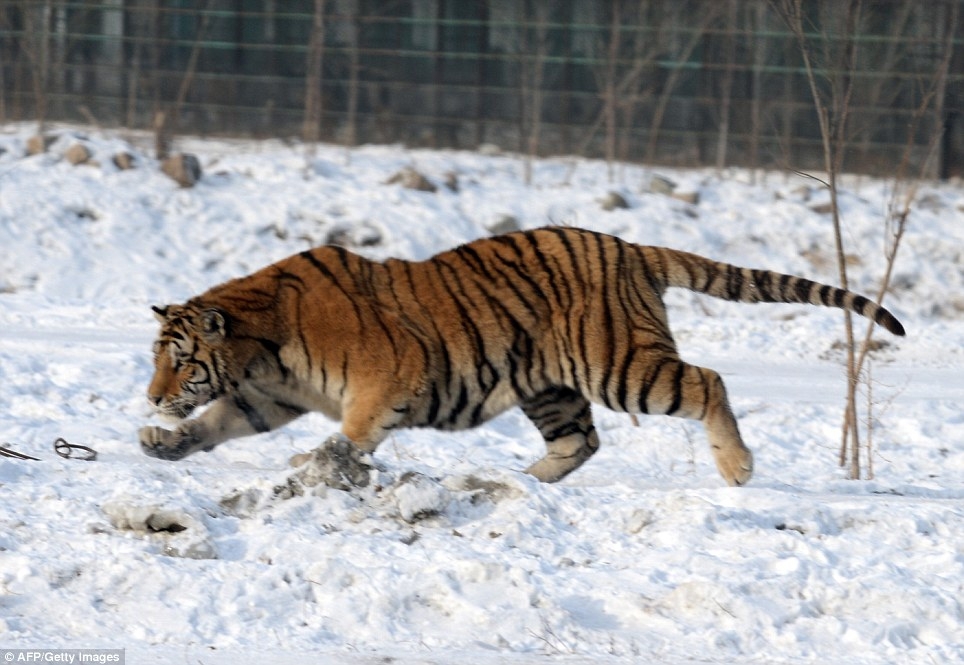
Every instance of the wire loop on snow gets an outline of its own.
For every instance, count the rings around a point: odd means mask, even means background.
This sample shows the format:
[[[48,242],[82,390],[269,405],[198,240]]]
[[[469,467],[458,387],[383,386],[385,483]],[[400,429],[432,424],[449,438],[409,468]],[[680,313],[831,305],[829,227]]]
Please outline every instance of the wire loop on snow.
[[[39,459],[19,452],[7,447],[10,444],[5,444],[0,447],[0,456],[23,460],[39,461]]]
[[[64,438],[60,437],[54,441],[54,448],[56,453],[60,456],[66,459],[77,459],[85,461],[92,461],[96,459],[97,453],[94,449],[83,445],[69,443]]]

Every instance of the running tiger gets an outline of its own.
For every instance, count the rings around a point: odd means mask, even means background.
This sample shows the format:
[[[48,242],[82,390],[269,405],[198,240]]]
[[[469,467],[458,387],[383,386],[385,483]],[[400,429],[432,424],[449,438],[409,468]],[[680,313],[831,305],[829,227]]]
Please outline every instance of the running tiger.
[[[396,428],[425,427],[454,430],[474,427],[518,404],[544,437],[548,453],[526,470],[541,481],[555,482],[582,465],[600,446],[589,403],[631,413],[673,415],[702,421],[720,474],[731,485],[745,485],[753,472],[753,456],[742,440],[719,373],[680,361],[661,296],[668,287],[681,287],[731,301],[805,303],[848,309],[873,320],[897,336],[905,332],[893,314],[862,296],[795,276],[741,268],[671,249],[636,245],[605,234],[571,228],[545,228],[477,240],[418,263],[395,259],[375,263],[340,247],[325,246],[299,253],[245,277],[228,281],[183,304],[152,308],[162,327],[154,348],[155,370],[147,396],[161,414],[184,420],[199,406],[210,405],[199,417],[181,422],[173,431],[149,425],[138,432],[145,454],[173,461],[233,438],[274,430],[311,410],[342,421],[341,433],[334,436],[370,453]]]

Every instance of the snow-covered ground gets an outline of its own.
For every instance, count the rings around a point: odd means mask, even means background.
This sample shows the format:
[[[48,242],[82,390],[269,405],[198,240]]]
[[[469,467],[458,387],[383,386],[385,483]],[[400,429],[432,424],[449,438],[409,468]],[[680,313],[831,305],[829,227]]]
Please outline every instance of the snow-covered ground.
[[[147,137],[67,129],[43,156],[22,157],[29,127],[0,128],[0,443],[40,461],[0,458],[0,647],[126,647],[128,663],[538,663],[553,655],[560,662],[950,663],[964,661],[964,191],[952,184],[922,184],[886,303],[908,328],[906,339],[877,333],[884,345],[871,364],[875,480],[848,481],[836,463],[843,392],[840,312],[809,306],[729,304],[681,291],[667,297],[683,358],[722,371],[758,470],[748,488],[728,489],[717,474],[700,425],[675,419],[595,412],[603,446],[597,456],[559,485],[542,485],[519,471],[542,453],[539,435],[517,410],[471,432],[398,431],[378,450],[375,484],[351,493],[332,489],[289,499],[273,497],[293,454],[315,447],[339,426],[320,415],[171,464],[143,456],[136,442],[136,428],[154,421],[145,399],[155,322],[148,306],[173,302],[334,237],[373,257],[421,258],[481,235],[511,214],[523,228],[566,223],[836,284],[829,218],[811,209],[826,197],[817,183],[794,176],[618,167],[612,184],[602,163],[568,159],[537,161],[532,186],[524,186],[519,157],[381,147],[344,148],[185,140],[178,146],[199,155],[206,175],[194,189],[179,189],[146,154]],[[882,273],[890,182],[848,177],[843,199],[852,286],[872,296]],[[409,190],[385,181],[412,165],[440,186],[436,194]],[[96,462],[61,459],[52,448],[57,437],[97,449]],[[696,205],[647,191],[654,174],[700,196]],[[61,155],[82,134],[99,164],[71,167]],[[624,194],[631,208],[605,212],[598,202],[612,189]],[[135,153],[138,168],[120,172],[110,160],[120,149]],[[458,191],[443,186],[453,173]]]

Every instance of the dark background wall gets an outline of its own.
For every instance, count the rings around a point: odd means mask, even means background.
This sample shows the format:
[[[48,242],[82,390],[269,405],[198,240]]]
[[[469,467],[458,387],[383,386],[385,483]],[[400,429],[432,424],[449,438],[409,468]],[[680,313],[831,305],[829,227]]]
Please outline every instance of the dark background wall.
[[[40,119],[94,122],[101,125],[151,129],[162,111],[169,130],[199,134],[314,138],[342,143],[387,142],[474,149],[484,143],[537,154],[569,154],[681,165],[817,168],[823,164],[819,126],[798,43],[772,1],[749,0],[273,0],[0,0],[0,121]],[[961,0],[864,0],[849,33],[842,13],[852,0],[803,1],[810,51],[823,91],[852,80],[846,170],[890,174],[912,134],[913,159],[920,161],[937,145],[932,175],[958,175],[964,167],[961,110],[964,106],[964,63],[961,59]],[[842,66],[848,48],[854,49],[854,68]],[[943,59],[950,58],[946,76],[937,76]]]

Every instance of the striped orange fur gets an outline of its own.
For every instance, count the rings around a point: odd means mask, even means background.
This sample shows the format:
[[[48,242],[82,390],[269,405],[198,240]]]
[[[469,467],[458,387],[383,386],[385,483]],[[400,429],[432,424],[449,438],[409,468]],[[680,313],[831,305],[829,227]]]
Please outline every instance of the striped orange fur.
[[[426,427],[455,430],[473,427],[514,406],[520,406],[545,438],[548,453],[526,470],[543,481],[557,481],[578,467],[599,448],[589,404],[598,403],[620,412],[676,415],[703,422],[720,473],[729,484],[744,485],[752,475],[752,455],[743,442],[718,373],[680,360],[661,297],[668,287],[681,287],[733,301],[805,303],[848,309],[871,319],[898,336],[905,333],[899,321],[884,308],[859,295],[799,277],[737,267],[676,250],[632,244],[612,236],[571,228],[545,228],[477,240],[420,262],[393,259],[376,263],[340,247],[321,247],[297,254],[250,275],[215,287],[183,304],[154,308],[162,328],[155,346],[155,371],[147,396],[161,413],[183,420],[198,406],[211,403],[199,417],[182,421],[173,431],[154,426],[140,429],[143,452],[164,459],[178,459],[229,439],[274,429],[311,410],[342,421],[341,436],[369,453],[395,428]]]

